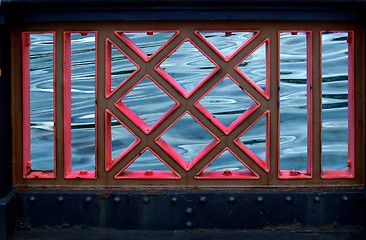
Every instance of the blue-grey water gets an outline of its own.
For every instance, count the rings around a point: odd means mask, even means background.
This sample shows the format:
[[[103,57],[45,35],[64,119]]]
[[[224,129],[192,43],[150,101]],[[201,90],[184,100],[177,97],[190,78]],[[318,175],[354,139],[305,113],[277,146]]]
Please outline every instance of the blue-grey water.
[[[296,35],[281,33],[280,42],[280,153],[280,170],[306,170],[307,156],[306,50],[306,37],[303,32]],[[346,33],[330,33],[323,35],[323,148],[323,169],[346,169],[348,138],[347,112],[348,100],[348,78]],[[94,126],[95,92],[95,35],[82,36],[78,34],[72,34],[72,153],[74,170],[93,170],[95,166],[95,130]],[[52,34],[31,34],[31,151],[32,169],[47,170],[54,168],[53,95],[53,53]],[[175,53],[162,63],[161,67],[184,88],[189,91],[214,69],[214,65],[187,40]],[[229,78],[225,79],[203,98],[200,103],[227,127],[250,106],[255,102]],[[148,78],[142,81],[121,100],[144,121],[151,126],[176,103]],[[163,134],[162,138],[189,163],[201,150],[215,138],[210,134],[187,113]],[[266,162],[266,114],[241,136],[240,140],[254,153]],[[265,49],[264,45],[248,57],[239,68],[252,80],[264,90],[266,73]],[[111,83],[112,90],[126,80],[136,68],[125,56],[112,46]],[[205,37],[227,56],[253,33],[233,33],[228,36],[223,33],[205,33]],[[122,153],[136,138],[112,117],[112,160]],[[129,33],[129,37],[143,50],[151,56],[171,35],[155,34],[153,42],[147,35]],[[151,152],[147,151],[130,166],[128,170],[167,170],[163,163],[155,159],[154,164],[150,164],[155,156]],[[215,170],[243,169],[243,165],[234,157],[225,151],[210,167]]]

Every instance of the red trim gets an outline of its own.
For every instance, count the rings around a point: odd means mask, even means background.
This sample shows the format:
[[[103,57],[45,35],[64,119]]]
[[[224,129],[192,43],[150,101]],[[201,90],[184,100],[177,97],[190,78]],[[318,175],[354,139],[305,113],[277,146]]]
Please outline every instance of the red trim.
[[[198,173],[196,174],[194,178],[197,179],[260,179],[259,175],[255,173],[252,169],[247,166],[244,161],[243,161],[227,147],[223,150]],[[205,171],[205,169],[226,151],[227,150],[241,162],[249,171],[231,171],[227,170],[223,171]]]
[[[248,93],[245,89],[240,87],[240,86],[231,76],[227,74],[217,83],[200,98],[194,105],[199,111],[200,111],[224,133],[227,135],[229,134],[240,124],[257,109],[260,107],[260,103]],[[227,127],[220,121],[211,114],[213,113],[210,112],[199,103],[208,93],[212,90],[222,81],[226,78],[227,77],[228,77],[240,88],[256,103],[252,105],[235,120]]]
[[[306,174],[311,176],[312,178],[313,172],[313,86],[313,64],[312,66],[313,60],[313,56],[312,51],[313,53],[312,40],[312,32],[308,30],[307,35],[307,107],[307,128],[308,126],[307,133],[307,142],[308,146],[307,151],[307,172]]]
[[[146,134],[148,134],[151,132],[162,122],[173,112],[177,109],[180,105],[178,101],[174,99],[174,97],[157,83],[153,78],[148,75],[146,75],[140,80],[115,103],[115,106],[124,114],[137,126]],[[150,79],[152,81],[163,91],[175,102],[175,105],[173,106],[161,117],[151,126],[150,126],[144,121],[125,104],[122,102],[123,98],[133,90],[139,83],[143,81],[146,77]]]
[[[64,49],[63,70],[64,77],[63,82],[64,90],[63,95],[64,99],[64,177],[67,179],[73,179],[77,178],[88,179],[97,179],[97,158],[96,154],[97,150],[97,105],[95,105],[95,171],[88,171],[84,170],[78,171],[72,170],[72,163],[71,140],[71,33],[79,33],[85,36],[89,33],[95,33],[95,99],[97,99],[97,31],[64,31]]]
[[[279,171],[279,176],[277,176],[281,179],[310,179],[313,177],[307,171],[307,170],[300,171],[292,170],[281,170],[283,171]]]
[[[186,38],[170,53],[156,66],[153,68],[163,77],[179,92],[187,99],[198,89],[207,81],[217,72],[219,71],[220,67],[204,52],[193,43],[191,39],[187,38]],[[187,41],[188,41],[206,57],[215,67],[208,75],[195,86],[192,90],[188,92],[174,79],[164,70],[159,66],[168,58],[180,47]]]
[[[115,175],[114,179],[181,179],[181,176],[172,168],[164,161],[153,151],[149,148],[147,147],[130,162],[119,172]],[[141,171],[126,171],[131,164],[141,155],[148,149],[165,165],[172,171],[161,171],[163,170],[153,171],[148,169]]]
[[[244,48],[259,35],[260,31],[258,30],[246,30],[248,31],[240,30],[197,30],[193,32],[210,47],[214,50],[215,53],[219,55],[222,59],[228,62],[239,52]],[[231,54],[227,56],[220,51],[214,44],[210,42],[207,38],[200,34],[200,33],[204,32],[220,32],[224,33],[228,36],[232,34],[234,32],[251,32],[254,34],[253,35],[237,47]]]
[[[56,178],[56,144],[54,141],[54,170],[34,170],[31,168],[32,164],[31,159],[31,142],[30,119],[30,43],[30,34],[36,34],[49,33],[53,34],[53,69],[54,67],[53,76],[53,109],[55,109],[55,73],[56,63],[55,65],[56,53],[55,45],[56,39],[55,32],[45,31],[39,32],[23,32],[22,35],[22,85],[23,123],[23,178],[28,179],[35,179],[33,178],[43,179]],[[56,130],[54,126],[54,136],[56,139]],[[55,123],[55,111],[53,111],[54,116],[53,117]]]
[[[154,31],[114,31],[115,35],[123,41],[146,62],[148,62],[153,58],[163,49],[181,32],[177,30],[173,31],[156,30],[152,30]],[[158,33],[160,32],[164,32],[175,33],[172,37],[159,48],[155,53],[150,56],[149,56],[140,48],[129,38],[123,33],[145,33],[148,35],[153,35],[153,33]]]
[[[307,170],[303,171],[291,170],[280,170],[280,108],[280,104],[278,104],[278,168],[278,179],[308,179],[312,178],[313,168],[313,94],[312,87],[313,83],[312,76],[313,72],[312,65],[313,61],[312,48],[312,31],[296,30],[282,30],[278,32],[278,85],[280,89],[280,33],[291,33],[292,35],[296,35],[299,33],[306,33],[307,61]],[[279,89],[278,102],[280,102],[280,91]]]
[[[111,112],[107,109],[105,112],[105,171],[107,172],[114,167],[117,163],[121,161],[123,157],[127,155],[130,151],[140,143],[140,139],[121,121]],[[111,115],[137,139],[133,142],[123,151],[114,159],[112,159],[111,148]]]
[[[202,124],[188,111],[186,111],[177,119],[170,126],[155,139],[155,142],[166,152],[183,168],[187,171],[188,171],[197,163],[209,152],[217,145],[219,144],[220,140],[210,131]],[[208,132],[214,137],[214,140],[210,143],[198,154],[190,161],[189,162],[187,161],[181,156],[164,140],[163,141],[162,135],[171,127],[178,121],[187,113],[196,121]]]
[[[106,98],[108,98],[112,95],[123,85],[133,76],[140,70],[140,66],[139,66],[126,54],[114,43],[108,38],[106,38],[105,41],[105,94]],[[112,45],[122,53],[129,61],[135,65],[137,69],[128,77],[120,83],[117,87],[112,90],[111,89],[111,64],[112,66],[111,60],[112,62],[111,55],[111,45]]]
[[[271,84],[270,77],[270,40],[271,39],[267,38],[260,44],[249,54],[241,61],[236,65],[234,69],[249,83],[264,97],[268,100],[270,99],[270,82]],[[265,44],[266,52],[266,89],[265,91],[259,86],[242,71],[239,67],[247,58],[259,48],[263,45],[264,44]]]
[[[348,159],[344,162],[348,165],[348,170],[321,170],[321,178],[326,179],[355,178],[355,121],[354,117],[355,113],[355,106],[354,97],[355,93],[354,80],[354,31],[343,30],[339,31],[328,31],[320,31],[320,76],[322,79],[322,34],[326,32],[339,33],[343,32],[348,34],[347,42],[348,44]],[[322,110],[320,120],[322,126]],[[322,95],[322,83],[321,85],[321,97]],[[321,143],[322,141],[322,130],[321,132]],[[322,152],[321,154],[321,160],[322,158]]]

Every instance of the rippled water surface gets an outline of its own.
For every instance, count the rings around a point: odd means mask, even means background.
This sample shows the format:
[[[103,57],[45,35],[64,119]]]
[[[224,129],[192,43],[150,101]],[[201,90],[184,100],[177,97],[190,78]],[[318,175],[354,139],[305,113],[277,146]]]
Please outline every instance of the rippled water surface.
[[[53,34],[48,33],[46,34],[31,34],[30,37],[31,44],[30,55],[30,101],[31,141],[31,153],[32,169],[49,170],[54,170],[54,117],[53,104],[54,100],[53,91],[53,76]]]
[[[285,170],[293,169],[305,171],[307,159],[307,140],[306,33],[299,33],[295,36],[288,33],[281,33],[280,43],[280,169]],[[323,169],[346,169],[348,138],[348,93],[347,46],[346,41],[347,33],[323,34],[323,120]],[[95,35],[82,36],[76,33],[72,38],[72,121],[72,139],[73,169],[93,170],[95,165],[95,130],[94,126],[95,90]],[[31,149],[33,169],[53,169],[53,53],[52,34],[31,34]],[[160,66],[184,88],[189,91],[216,67],[187,40],[179,49]],[[234,82],[227,78],[199,102],[227,127],[253,103]],[[176,103],[149,79],[145,79],[134,88],[122,101],[144,121],[151,126]],[[161,137],[179,154],[188,162],[192,159],[213,140],[212,136],[187,113]],[[266,89],[265,45],[253,53],[240,66],[241,70],[264,90]],[[264,117],[241,136],[240,140],[265,162],[266,152],[266,117]],[[125,56],[112,46],[111,83],[112,90],[129,77],[136,68]],[[112,117],[112,158],[116,157],[136,139]],[[212,42],[219,42],[221,51],[227,56],[249,36],[239,37],[233,33],[231,39],[224,33],[206,34],[206,38]],[[156,165],[150,165],[150,158],[156,157],[148,151],[130,166],[132,170],[160,169],[167,170],[156,158]],[[140,34],[130,34],[129,36],[144,52],[153,52],[167,40],[158,38],[153,44]],[[216,164],[210,167],[215,170],[243,169],[243,165],[228,153],[224,153]]]
[[[307,109],[307,80],[306,33],[299,33],[295,36],[290,33],[281,33],[280,36],[280,170],[306,170],[307,168]]]

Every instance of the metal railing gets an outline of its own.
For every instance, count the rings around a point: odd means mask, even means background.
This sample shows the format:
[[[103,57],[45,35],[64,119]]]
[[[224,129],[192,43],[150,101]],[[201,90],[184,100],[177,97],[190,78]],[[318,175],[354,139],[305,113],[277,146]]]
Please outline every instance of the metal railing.
[[[1,0],[0,5],[0,136],[0,238],[5,239],[16,226],[16,220],[21,226],[102,226],[120,229],[157,229],[216,228],[237,229],[254,228],[261,229],[269,226],[316,226],[340,226],[365,224],[365,198],[365,1],[330,0],[316,1],[227,0],[176,1],[164,0],[115,1]],[[344,158],[345,167],[340,171],[322,168],[322,35],[331,32],[343,32],[346,36],[339,40],[346,42],[348,55],[348,82],[347,93],[348,109],[348,158]],[[280,77],[280,34],[300,35],[306,37],[306,80],[307,130],[305,167],[298,169],[280,167],[281,88]],[[95,141],[95,169],[73,169],[70,134],[73,129],[71,125],[70,80],[71,50],[70,36],[75,33],[95,35],[95,110]],[[28,82],[30,52],[28,39],[32,34],[49,32],[54,38],[52,47],[54,88],[52,102],[54,113],[54,157],[50,171],[37,170],[30,153],[30,117],[31,107],[26,99],[31,92]],[[164,67],[165,61],[177,52],[185,41],[189,43],[214,66],[209,75],[191,91],[185,89]],[[231,124],[225,125],[200,102],[216,87],[226,79],[256,104]],[[148,124],[130,109],[126,98],[146,78],[175,103],[155,124]],[[164,136],[185,115],[215,139],[190,161],[179,156]],[[259,86],[239,67],[249,55],[262,45],[266,45],[266,87]],[[128,32],[143,32],[149,35],[161,31],[177,34],[155,54],[148,55],[129,39]],[[229,36],[237,31],[254,32],[254,37],[232,54],[225,54],[205,36],[206,32],[223,34]],[[133,75],[113,92],[110,88],[111,48],[123,55],[135,67]],[[259,157],[240,138],[260,121],[265,123],[266,154]],[[123,126],[134,139],[128,149],[115,157],[112,152],[111,128],[116,125]],[[139,155],[149,152],[168,169],[162,170],[128,170]],[[241,173],[231,169],[209,170],[209,165],[227,153],[246,169]]]
[[[117,26],[108,22],[88,23],[74,23],[72,31],[66,24],[58,24],[57,28],[41,24],[22,26],[13,31],[13,87],[14,99],[13,103],[14,117],[14,184],[18,187],[30,186],[81,187],[86,184],[98,187],[136,187],[146,184],[153,186],[204,187],[269,187],[290,186],[294,187],[315,186],[362,186],[364,181],[364,137],[362,133],[364,128],[363,82],[364,70],[362,66],[363,54],[353,54],[362,52],[364,30],[351,23],[313,22],[245,22],[241,21],[219,22],[195,21],[197,22],[160,22],[156,29],[156,23],[142,22],[131,22]],[[280,34],[287,32],[295,35],[302,32],[306,34],[307,44],[307,116],[308,134],[306,170],[280,169],[279,137],[280,117],[280,75],[279,50]],[[321,118],[322,110],[321,37],[324,32],[348,32],[348,139],[349,150],[348,159],[343,159],[349,170],[322,170],[322,135]],[[72,170],[70,119],[71,115],[70,95],[71,63],[70,33],[96,33],[96,85],[95,94],[96,124],[95,171],[80,170],[76,171]],[[55,147],[54,170],[47,171],[32,170],[30,154],[29,86],[29,34],[52,33],[54,37],[54,104],[55,128]],[[233,122],[228,126],[223,125],[220,120],[201,105],[200,100],[225,78],[230,79],[254,100],[254,104],[245,111]],[[186,91],[161,65],[171,56],[175,54],[184,43],[189,43],[214,64],[211,71],[190,91]],[[154,124],[148,125],[139,116],[123,103],[123,98],[145,78],[149,79],[174,101],[175,105]],[[213,136],[214,140],[190,160],[185,159],[163,139],[166,131],[185,115],[191,117]],[[263,44],[266,45],[266,73],[264,90],[239,69],[239,65]],[[232,55],[226,57],[200,33],[213,32],[229,35],[236,31],[254,33],[252,38],[242,43]],[[267,119],[266,136],[266,157],[262,159],[252,152],[239,138],[264,115]],[[149,35],[166,31],[172,32],[176,34],[153,55],[149,57],[123,33],[139,32]],[[130,146],[118,159],[111,159],[111,117],[115,118],[129,130],[138,140],[134,146]],[[112,45],[138,67],[135,71],[112,92],[111,87],[111,49]],[[246,171],[224,171],[204,172],[205,168],[227,150],[246,167]],[[155,154],[169,169],[165,171],[146,169],[138,171],[127,171],[128,166],[147,150]]]

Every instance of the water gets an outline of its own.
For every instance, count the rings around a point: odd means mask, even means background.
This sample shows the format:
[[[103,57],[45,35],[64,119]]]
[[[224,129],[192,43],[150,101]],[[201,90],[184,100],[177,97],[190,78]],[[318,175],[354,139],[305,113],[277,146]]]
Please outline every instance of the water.
[[[280,170],[307,170],[307,81],[307,64],[306,33],[299,33],[293,36],[290,32],[280,33],[280,150],[279,154],[280,158]]]
[[[95,170],[95,155],[96,151],[95,146],[95,88],[93,89],[95,85],[95,33],[88,33],[87,37],[77,33],[71,33],[71,115],[71,141],[72,163],[72,170],[87,170],[91,171]],[[85,139],[89,139],[86,143]]]
[[[31,126],[30,130],[31,144],[31,153],[32,169],[49,170],[54,170],[54,113],[53,108],[54,104],[53,87],[54,78],[53,71],[53,33],[48,33],[46,34],[30,34],[31,47],[30,52],[30,116]]]
[[[347,38],[349,33],[322,33],[322,48],[323,52],[322,59],[322,139],[323,143],[322,148],[322,164],[324,170],[346,170],[347,168],[346,161],[348,157],[348,72],[348,52],[343,51],[348,48]]]
[[[300,34],[296,39],[285,34],[281,38],[281,75],[280,79],[281,91],[280,168],[284,170],[306,170],[307,148],[307,136],[306,71],[306,38]],[[331,46],[323,54],[323,114],[327,113],[323,120],[323,169],[346,169],[348,128],[344,117],[347,113],[348,97],[347,85],[348,73],[345,64],[347,60],[347,47],[340,43],[344,36],[331,35],[323,38],[325,46]],[[52,42],[46,34],[31,34],[31,95],[32,169],[44,170],[53,169],[53,98],[53,75]],[[82,51],[74,51],[72,66],[76,71],[76,76],[72,80],[72,85],[77,86],[73,91],[74,104],[72,111],[74,121],[72,127],[73,136],[78,140],[72,145],[74,168],[90,170],[94,168],[95,135],[94,122],[94,85],[91,80],[95,73],[94,67],[95,45],[94,38],[80,36],[72,39],[74,44],[82,42]],[[188,92],[215,68],[199,51],[194,49],[188,42],[160,66]],[[185,124],[192,119],[187,115],[171,127],[162,137],[167,142],[188,162],[192,159],[214,139],[200,124]],[[140,118],[151,126],[172,106],[171,98],[162,97],[162,90],[156,86],[149,91],[149,101],[144,101],[144,108],[151,112],[145,114],[146,110],[141,110],[140,101],[134,101],[140,91],[144,92],[154,82],[148,81],[143,83],[123,100],[132,109],[139,109]],[[226,126],[233,122],[248,106],[241,97],[228,91],[221,87],[215,90],[219,96],[224,95],[224,98],[211,99],[207,96],[201,104],[213,113]],[[265,162],[265,135],[266,121],[264,119],[243,134],[240,140]],[[247,59],[241,70],[263,89],[265,89],[265,61],[263,61],[263,49],[261,48]],[[125,56],[113,48],[112,61],[112,90],[127,78],[136,68]],[[126,130],[119,131],[117,125],[112,127],[113,135],[112,144],[113,158],[118,156],[135,139],[129,135],[126,140]],[[211,42],[220,42],[220,50],[228,56],[235,45],[239,47],[241,43],[230,41],[225,48],[226,37],[225,33],[209,36]],[[140,41],[137,45],[151,56],[151,47],[163,45],[167,39],[157,40],[156,44],[150,44],[140,33],[134,40],[134,35],[130,34],[132,41]],[[219,161],[219,166],[215,165],[215,170],[238,169],[244,165],[229,156],[225,161]],[[159,170],[159,166],[149,166],[149,154],[145,154],[143,158],[136,160],[137,168],[144,170],[144,161],[147,167]],[[198,62],[204,63],[201,67]]]

